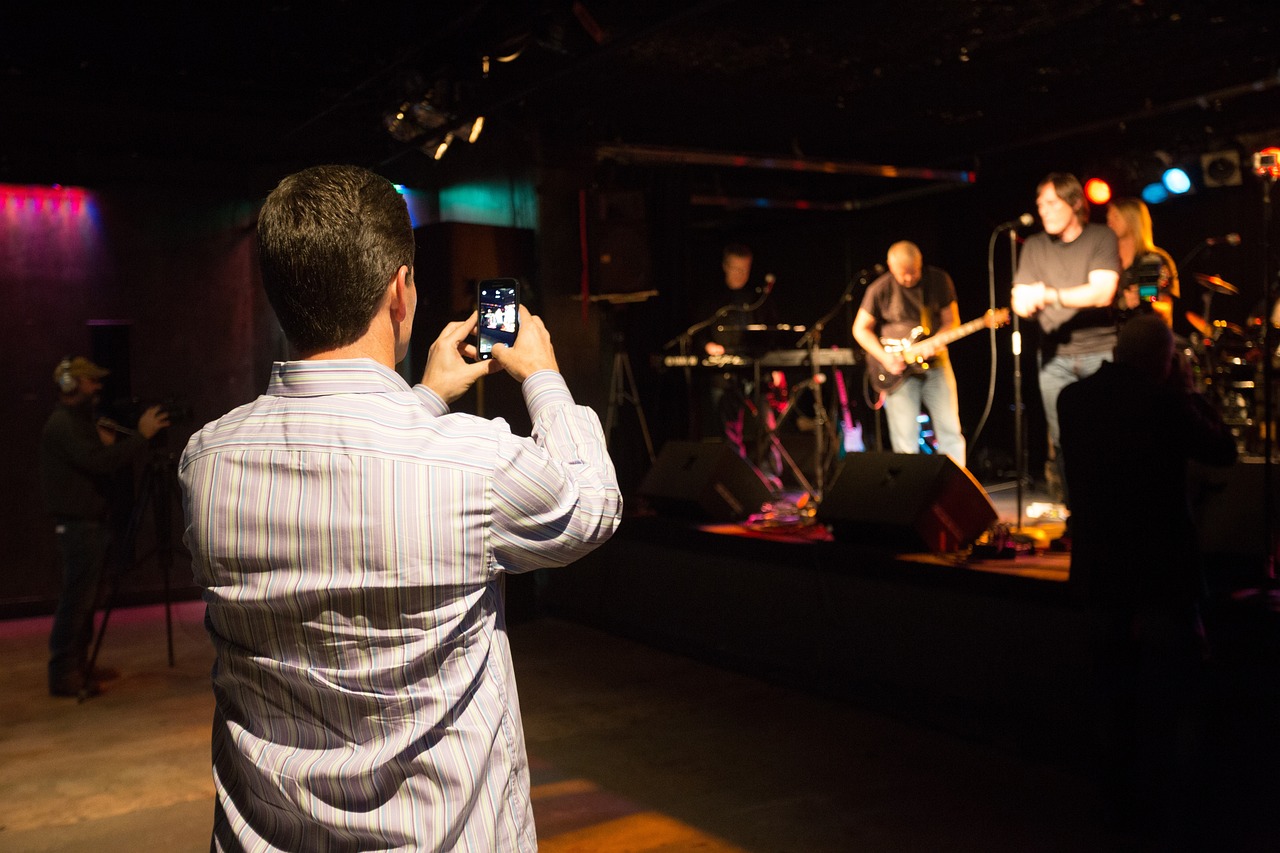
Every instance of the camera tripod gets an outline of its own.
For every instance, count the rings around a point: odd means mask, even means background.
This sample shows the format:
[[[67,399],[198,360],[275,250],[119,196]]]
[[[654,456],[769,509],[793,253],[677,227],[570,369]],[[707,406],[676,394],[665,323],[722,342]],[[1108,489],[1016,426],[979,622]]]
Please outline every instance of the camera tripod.
[[[166,448],[152,449],[145,467],[137,496],[134,501],[127,524],[112,560],[114,570],[110,573],[102,616],[85,669],[84,680],[79,696],[81,703],[91,695],[92,674],[119,590],[121,579],[127,569],[145,561],[137,555],[138,534],[146,517],[147,508],[151,509],[155,539],[154,549],[146,558],[155,557],[162,582],[165,612],[168,661],[170,668],[175,665],[170,584],[174,547],[172,509],[178,495],[176,472],[176,454]]]

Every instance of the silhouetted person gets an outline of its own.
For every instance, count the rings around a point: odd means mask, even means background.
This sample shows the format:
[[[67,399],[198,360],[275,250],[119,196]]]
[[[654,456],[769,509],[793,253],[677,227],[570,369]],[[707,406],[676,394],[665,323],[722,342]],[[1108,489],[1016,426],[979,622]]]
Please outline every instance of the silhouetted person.
[[[1190,375],[1175,352],[1172,332],[1160,316],[1148,313],[1129,320],[1120,331],[1113,363],[1104,363],[1096,373],[1063,389],[1058,401],[1065,472],[1075,525],[1069,584],[1089,609],[1104,801],[1121,816],[1140,814],[1153,822],[1163,844],[1194,838],[1196,806],[1193,796],[1204,661],[1207,650],[1201,613],[1204,584],[1186,483],[1188,460],[1226,466],[1237,458],[1234,438],[1206,399],[1192,390]]]
[[[48,682],[51,696],[95,695],[101,689],[98,678],[86,669],[95,609],[105,561],[111,542],[111,516],[114,477],[132,465],[147,449],[147,440],[169,424],[168,417],[158,405],[147,409],[138,420],[137,429],[122,432],[95,418],[94,408],[109,371],[79,356],[62,360],[53,373],[60,400],[42,430],[39,456],[41,489],[46,511],[52,516],[62,565],[62,587],[51,631]]]

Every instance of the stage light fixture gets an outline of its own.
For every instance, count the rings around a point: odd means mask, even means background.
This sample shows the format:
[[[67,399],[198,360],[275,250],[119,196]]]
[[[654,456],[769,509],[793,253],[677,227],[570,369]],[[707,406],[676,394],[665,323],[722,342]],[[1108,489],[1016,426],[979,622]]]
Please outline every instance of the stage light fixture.
[[[1101,205],[1108,203],[1112,197],[1112,191],[1108,182],[1099,178],[1090,178],[1085,182],[1084,189],[1086,197],[1092,204]]]
[[[384,117],[384,127],[397,141],[410,142],[418,139],[430,131],[439,129],[446,126],[457,118],[433,103],[433,96],[430,92],[417,99],[403,102],[397,109]]]
[[[436,147],[432,156],[434,160],[440,160],[446,153],[454,138],[453,132],[450,132],[443,137]]]
[[[484,126],[484,116],[477,116],[471,123],[467,135],[467,139],[468,143],[475,143],[480,136]]]
[[[1165,170],[1161,177],[1161,182],[1168,192],[1175,195],[1185,194],[1191,190],[1192,184],[1190,177],[1185,170],[1179,167],[1172,167]]]
[[[1167,200],[1170,194],[1168,189],[1161,183],[1158,182],[1149,184],[1142,188],[1141,194],[1142,200],[1149,204],[1158,204]]]
[[[1280,147],[1267,147],[1253,154],[1253,172],[1260,177],[1268,177],[1273,180],[1280,179]]]

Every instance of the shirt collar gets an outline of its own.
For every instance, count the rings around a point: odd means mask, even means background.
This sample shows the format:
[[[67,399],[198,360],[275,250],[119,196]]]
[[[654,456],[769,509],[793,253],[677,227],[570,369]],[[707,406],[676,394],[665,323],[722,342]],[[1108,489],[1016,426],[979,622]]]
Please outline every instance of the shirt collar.
[[[409,391],[410,387],[400,375],[370,358],[274,362],[267,392],[270,396],[309,397],[337,394],[384,393]]]

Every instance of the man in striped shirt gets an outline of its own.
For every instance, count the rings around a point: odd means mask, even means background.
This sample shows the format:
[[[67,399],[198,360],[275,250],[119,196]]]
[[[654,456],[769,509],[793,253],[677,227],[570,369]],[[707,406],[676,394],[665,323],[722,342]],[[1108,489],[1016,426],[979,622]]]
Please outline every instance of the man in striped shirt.
[[[447,325],[431,348],[421,384],[410,388],[393,369],[406,353],[416,302],[413,235],[405,204],[388,181],[357,167],[324,166],[290,175],[269,195],[258,221],[263,284],[297,359],[275,364],[267,393],[194,434],[179,465],[187,520],[186,538],[207,606],[206,623],[215,644],[213,766],[217,799],[213,837],[215,850],[519,850],[536,850],[522,725],[503,612],[503,575],[572,562],[605,541],[618,525],[622,502],[597,416],[573,402],[543,323],[522,307],[520,333],[513,346],[496,345],[490,361],[473,362],[475,317]],[[533,423],[532,438],[514,436],[504,422],[449,412],[447,407],[483,375],[504,370],[520,383]]]

